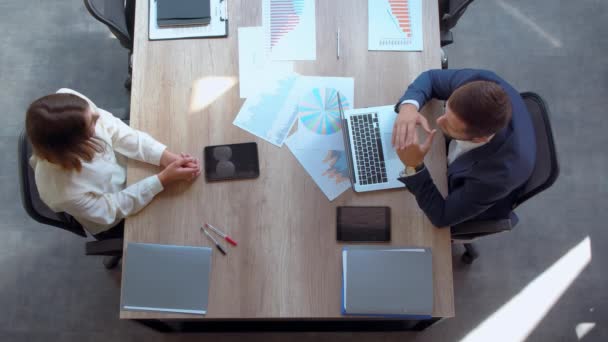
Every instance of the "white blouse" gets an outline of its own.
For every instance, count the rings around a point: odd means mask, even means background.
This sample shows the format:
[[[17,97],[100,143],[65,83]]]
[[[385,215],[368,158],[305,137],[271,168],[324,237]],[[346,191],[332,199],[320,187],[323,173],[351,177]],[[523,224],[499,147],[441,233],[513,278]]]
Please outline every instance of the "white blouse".
[[[92,234],[98,234],[118,224],[123,218],[136,213],[150,203],[154,196],[164,189],[157,175],[153,175],[125,188],[126,180],[126,164],[117,160],[116,152],[126,157],[156,165],[160,164],[161,155],[167,147],[145,133],[133,129],[105,110],[97,108],[94,103],[81,94],[69,89],[60,89],[56,93],[70,93],[82,97],[99,115],[95,128],[95,136],[106,143],[104,151],[96,154],[91,162],[83,162],[81,171],[68,171],[57,165],[41,159],[33,155],[29,161],[34,170],[36,184],[41,198],[54,212],[65,212],[71,215]]]

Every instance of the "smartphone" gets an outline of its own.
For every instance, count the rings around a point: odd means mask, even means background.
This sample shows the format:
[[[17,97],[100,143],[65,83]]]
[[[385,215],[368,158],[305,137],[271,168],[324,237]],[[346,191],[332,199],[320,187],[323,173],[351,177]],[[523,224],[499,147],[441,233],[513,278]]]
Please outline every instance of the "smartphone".
[[[259,165],[257,144],[254,142],[246,143],[223,145],[208,146],[204,148],[205,174],[207,181],[237,180],[238,179],[250,179],[259,177]]]
[[[337,240],[345,242],[388,242],[391,238],[391,233],[390,224],[391,220],[389,207],[369,207],[343,206],[337,208]]]

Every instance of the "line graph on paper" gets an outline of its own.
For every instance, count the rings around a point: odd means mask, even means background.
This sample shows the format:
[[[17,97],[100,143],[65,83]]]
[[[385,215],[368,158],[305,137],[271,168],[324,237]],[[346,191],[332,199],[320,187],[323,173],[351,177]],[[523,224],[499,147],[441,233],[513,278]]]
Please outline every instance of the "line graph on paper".
[[[417,51],[422,50],[422,4],[421,0],[368,0],[369,18],[369,50]]]
[[[277,60],[314,60],[316,56],[315,10],[315,0],[263,0],[263,25],[265,30],[268,47],[272,59]]]

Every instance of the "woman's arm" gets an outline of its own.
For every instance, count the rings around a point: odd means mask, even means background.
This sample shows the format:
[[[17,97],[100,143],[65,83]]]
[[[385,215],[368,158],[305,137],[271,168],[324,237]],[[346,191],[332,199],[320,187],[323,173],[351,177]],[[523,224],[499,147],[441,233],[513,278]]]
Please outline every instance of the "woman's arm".
[[[122,121],[103,109],[98,110],[102,127],[111,140],[113,149],[127,157],[155,165],[161,165],[162,156],[166,149],[165,145],[159,142],[146,133],[131,128]]]
[[[108,225],[114,223],[118,220],[134,214],[144,208],[157,194],[161,192],[164,188],[158,176],[154,175],[133,184],[121,191],[114,193],[105,193],[101,194],[93,193],[86,193],[79,197],[64,203],[62,206],[67,213],[82,218],[95,223]]]
[[[67,202],[62,205],[65,211],[74,216],[80,217],[92,222],[109,225],[120,219],[130,216],[138,212],[150,203],[154,197],[170,184],[179,181],[192,181],[200,175],[200,170],[193,157],[182,157],[180,156],[157,175],[151,176],[131,185],[123,190],[113,193],[105,193],[101,194],[89,192],[82,195]]]

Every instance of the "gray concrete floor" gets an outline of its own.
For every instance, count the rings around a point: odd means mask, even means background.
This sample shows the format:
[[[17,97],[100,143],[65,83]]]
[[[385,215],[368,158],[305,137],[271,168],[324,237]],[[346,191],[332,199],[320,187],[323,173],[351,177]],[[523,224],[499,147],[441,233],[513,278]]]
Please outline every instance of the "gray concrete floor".
[[[227,341],[253,340],[394,341],[511,341],[520,339],[506,336],[514,332],[530,341],[577,341],[576,327],[583,323],[596,324],[582,341],[608,341],[608,277],[604,260],[608,259],[606,224],[608,183],[605,177],[608,163],[605,111],[608,106],[608,65],[605,61],[608,39],[605,23],[608,12],[608,3],[601,0],[564,1],[560,0],[476,0],[455,29],[455,44],[447,48],[451,68],[468,67],[492,69],[523,91],[530,90],[541,94],[549,104],[561,165],[561,177],[552,188],[517,210],[522,222],[513,232],[484,239],[477,244],[482,257],[469,268],[459,262],[460,248],[454,248],[454,270],[456,317],[442,322],[421,333],[265,333],[241,334],[161,335],[133,323],[118,320],[119,291],[116,274],[104,271],[99,258],[83,256],[83,240],[54,228],[41,225],[28,218],[19,201],[16,167],[16,139],[23,126],[25,109],[32,100],[62,87],[74,88],[89,96],[103,108],[123,114],[128,106],[128,94],[122,86],[126,73],[127,54],[104,26],[90,17],[80,0],[35,1],[31,0],[0,0],[0,81],[4,85],[0,94],[0,150],[7,159],[0,168],[0,341],[177,341],[204,340]],[[581,264],[578,256],[587,236],[590,242],[591,260]],[[584,268],[567,287],[558,285],[579,265]],[[554,302],[544,303],[542,299],[560,289]],[[515,315],[505,315],[514,307]],[[487,328],[489,335],[481,335]]]

